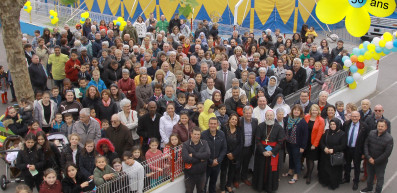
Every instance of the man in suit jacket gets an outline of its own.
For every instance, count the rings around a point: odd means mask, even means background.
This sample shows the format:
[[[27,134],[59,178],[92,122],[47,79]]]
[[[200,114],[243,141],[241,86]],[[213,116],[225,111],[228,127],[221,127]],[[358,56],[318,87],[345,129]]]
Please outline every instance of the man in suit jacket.
[[[358,186],[360,171],[361,160],[363,159],[364,151],[364,144],[369,132],[368,126],[362,121],[360,121],[360,113],[357,111],[353,111],[351,115],[351,120],[347,121],[343,125],[343,130],[346,134],[347,138],[347,147],[345,151],[345,158],[346,162],[344,170],[344,176],[343,183],[350,183],[351,163],[353,160],[354,168],[353,190],[358,190]]]
[[[382,119],[385,120],[387,127],[387,132],[390,133],[391,133],[391,124],[389,120],[385,118],[383,114],[384,112],[383,106],[379,104],[377,105],[376,105],[374,109],[374,113],[366,118],[365,121],[365,122],[370,130],[376,130],[377,128],[377,122]]]
[[[243,117],[241,117],[239,122],[240,124],[240,128],[243,129],[244,135],[242,139],[243,147],[242,152],[241,167],[241,172],[239,176],[238,175],[239,180],[237,181],[243,181],[246,185],[251,186],[251,182],[248,179],[248,167],[251,157],[252,157],[255,145],[255,133],[258,126],[258,121],[257,119],[252,117],[253,109],[251,106],[245,106],[243,110]],[[235,188],[239,187],[239,183],[234,183]]]
[[[217,72],[217,79],[223,80],[225,87],[225,89],[226,91],[230,89],[232,85],[232,79],[235,78],[235,74],[228,70],[229,69],[229,65],[228,61],[225,60],[221,62],[221,66],[222,70]]]

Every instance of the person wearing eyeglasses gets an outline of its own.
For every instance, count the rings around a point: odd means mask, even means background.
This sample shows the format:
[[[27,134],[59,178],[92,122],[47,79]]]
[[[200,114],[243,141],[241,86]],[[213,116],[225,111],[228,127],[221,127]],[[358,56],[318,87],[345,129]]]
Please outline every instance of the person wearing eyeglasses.
[[[361,162],[364,157],[364,143],[368,135],[369,130],[367,125],[362,121],[360,119],[360,113],[357,111],[353,111],[351,114],[351,120],[344,122],[342,130],[346,133],[347,139],[347,146],[344,157],[346,162],[344,170],[344,178],[341,183],[350,183],[351,163],[352,161],[354,165],[353,189],[355,192],[358,188],[360,169]]]
[[[126,125],[122,124],[121,120],[118,114],[113,114],[111,118],[111,125],[106,131],[106,136],[113,144],[115,148],[115,152],[117,153],[119,157],[122,157],[124,151],[131,150],[134,144],[134,142],[130,131]]]

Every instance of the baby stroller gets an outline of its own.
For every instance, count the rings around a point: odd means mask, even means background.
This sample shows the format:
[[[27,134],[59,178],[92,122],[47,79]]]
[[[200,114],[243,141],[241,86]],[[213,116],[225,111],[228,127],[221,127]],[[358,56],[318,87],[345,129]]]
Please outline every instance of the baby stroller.
[[[7,186],[7,184],[17,182],[15,183],[19,183],[23,181],[20,177],[21,171],[17,168],[14,166],[18,152],[20,148],[20,143],[22,143],[24,139],[20,136],[16,135],[11,135],[13,136],[8,136],[4,141],[3,146],[0,150],[0,156],[2,160],[4,160],[6,166],[6,170],[5,175],[2,175],[0,179],[1,185],[1,190],[5,190]]]
[[[56,145],[57,145],[58,148],[61,153],[62,153],[63,148],[69,143],[67,137],[63,134],[58,132],[56,133],[52,133],[47,136],[48,141],[52,142]]]

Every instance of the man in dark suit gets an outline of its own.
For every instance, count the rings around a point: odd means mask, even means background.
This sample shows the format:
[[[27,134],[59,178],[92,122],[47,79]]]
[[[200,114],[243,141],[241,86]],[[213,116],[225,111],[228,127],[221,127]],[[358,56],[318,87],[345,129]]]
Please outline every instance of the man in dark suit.
[[[243,110],[243,117],[241,117],[239,122],[240,124],[240,128],[242,128],[244,132],[244,135],[242,139],[243,146],[242,153],[241,158],[242,156],[240,168],[241,168],[241,172],[242,173],[238,172],[240,180],[246,184],[246,185],[251,186],[251,182],[248,179],[248,167],[251,157],[252,157],[255,145],[255,133],[258,126],[258,121],[257,119],[252,117],[253,109],[251,106],[245,106]],[[234,181],[234,185],[237,189],[239,187],[239,183]]]
[[[306,90],[305,90],[300,93],[300,100],[296,101],[295,104],[297,104],[301,105],[304,111],[304,114],[308,114],[310,109],[313,104],[309,99],[309,92]]]
[[[361,102],[361,110],[359,110],[360,116],[361,117],[360,120],[362,121],[366,121],[367,118],[373,114],[373,113],[370,107],[371,107],[371,103],[369,99],[363,99]]]
[[[351,115],[351,120],[347,121],[343,124],[343,130],[346,134],[347,138],[347,147],[345,151],[345,158],[346,162],[344,170],[344,178],[342,183],[349,183],[350,181],[351,165],[352,160],[354,165],[354,170],[353,189],[354,191],[358,189],[358,185],[360,172],[360,167],[364,154],[364,144],[369,132],[368,126],[362,121],[360,121],[360,113],[357,111],[353,111]]]

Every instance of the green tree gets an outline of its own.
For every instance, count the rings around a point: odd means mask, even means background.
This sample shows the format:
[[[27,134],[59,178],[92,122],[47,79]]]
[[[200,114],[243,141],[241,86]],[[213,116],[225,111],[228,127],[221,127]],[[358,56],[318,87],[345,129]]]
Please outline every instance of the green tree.
[[[180,7],[178,8],[179,14],[185,16],[183,17],[187,18],[191,17],[192,11],[193,13],[193,8],[198,6],[199,5],[197,1],[195,0],[181,0],[180,3]]]

